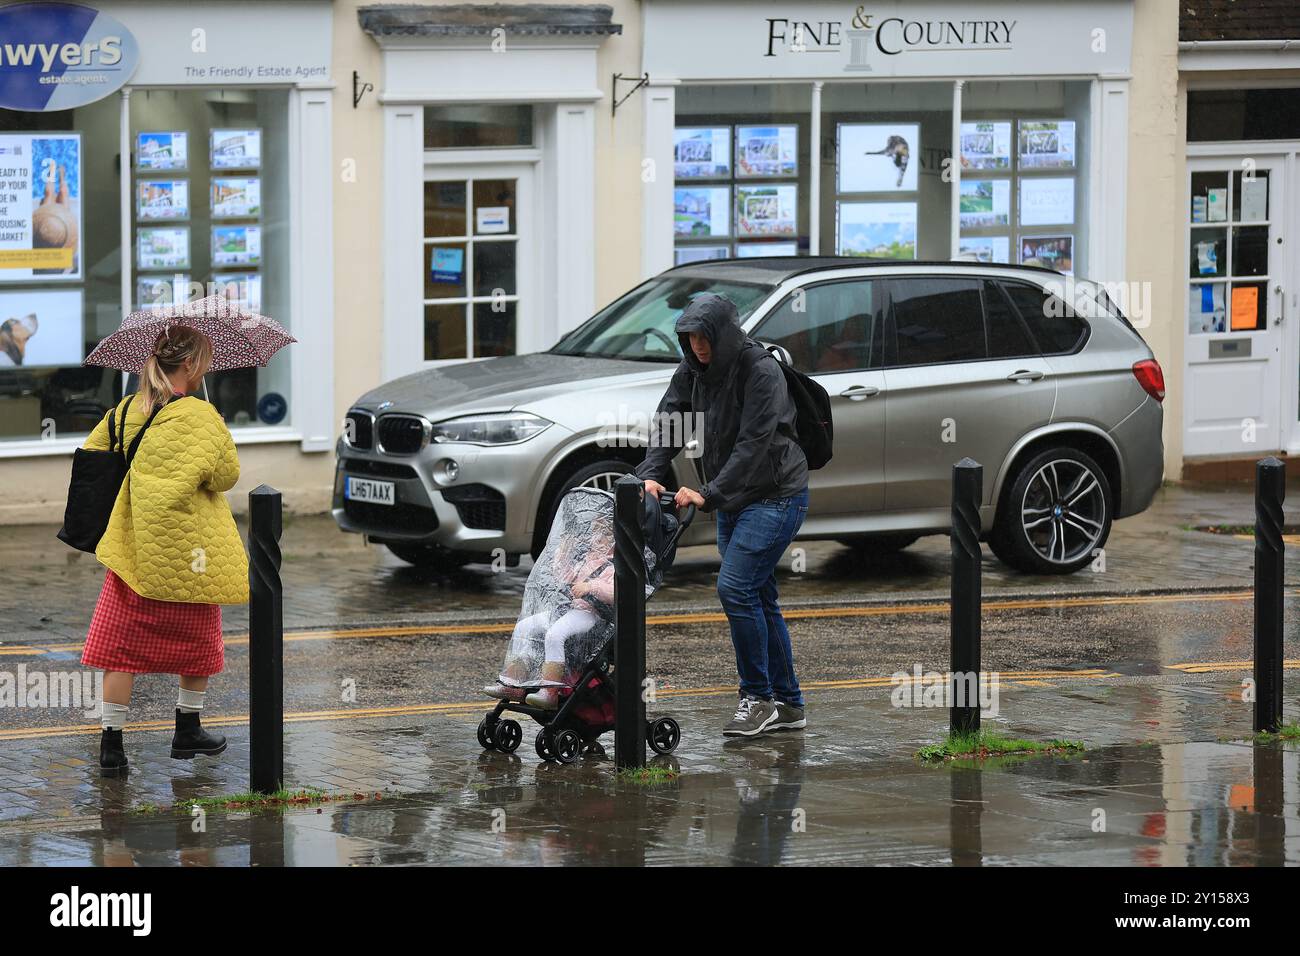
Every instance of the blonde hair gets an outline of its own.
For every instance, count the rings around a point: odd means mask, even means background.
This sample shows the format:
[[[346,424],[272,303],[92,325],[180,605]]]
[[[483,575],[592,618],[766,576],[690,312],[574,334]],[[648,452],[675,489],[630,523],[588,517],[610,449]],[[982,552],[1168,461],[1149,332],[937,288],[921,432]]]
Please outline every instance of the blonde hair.
[[[173,385],[168,377],[189,360],[200,377],[206,373],[212,361],[212,346],[208,337],[188,326],[169,326],[157,336],[151,355],[147,358],[140,376],[139,402],[145,414],[151,414],[158,406],[167,402],[173,393]]]

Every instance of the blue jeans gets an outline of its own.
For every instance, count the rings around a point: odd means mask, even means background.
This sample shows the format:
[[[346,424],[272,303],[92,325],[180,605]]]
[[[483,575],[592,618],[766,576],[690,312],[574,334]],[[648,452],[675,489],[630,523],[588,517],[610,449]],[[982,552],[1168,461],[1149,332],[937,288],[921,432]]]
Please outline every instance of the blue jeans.
[[[786,498],[766,498],[752,503],[735,514],[717,512],[717,541],[722,560],[717,589],[720,600],[729,621],[742,694],[769,701],[774,699],[801,708],[804,703],[795,673],[789,634],[779,606],[775,569],[784,552],[802,524],[807,512],[809,496],[807,490]]]

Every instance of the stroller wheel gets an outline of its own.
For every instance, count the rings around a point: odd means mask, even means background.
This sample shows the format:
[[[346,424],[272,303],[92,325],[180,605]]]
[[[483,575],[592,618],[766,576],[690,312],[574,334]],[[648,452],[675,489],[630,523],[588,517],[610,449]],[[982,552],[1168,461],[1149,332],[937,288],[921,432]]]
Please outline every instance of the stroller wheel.
[[[500,721],[497,725],[494,735],[497,749],[501,752],[506,754],[513,753],[518,747],[522,739],[522,730],[517,721],[507,719]]]
[[[546,761],[551,761],[555,759],[553,751],[551,747],[549,730],[543,727],[537,734],[535,738],[535,750],[538,756]]]
[[[489,724],[489,719],[485,716],[478,726],[477,731],[477,736],[480,746],[486,749],[493,749],[496,745],[492,728]]]
[[[674,751],[680,742],[680,728],[677,722],[671,717],[659,717],[647,725],[646,738],[648,745],[658,754],[665,755]]]
[[[582,744],[581,739],[577,733],[571,730],[564,730],[554,737],[554,758],[564,764],[570,764],[576,761],[581,752]]]

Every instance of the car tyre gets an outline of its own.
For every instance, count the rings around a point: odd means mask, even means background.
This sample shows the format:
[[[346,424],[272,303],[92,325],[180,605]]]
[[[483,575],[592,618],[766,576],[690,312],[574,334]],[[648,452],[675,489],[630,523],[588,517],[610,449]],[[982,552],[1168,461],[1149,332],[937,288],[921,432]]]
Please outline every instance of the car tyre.
[[[994,555],[1011,567],[1033,574],[1068,574],[1079,570],[1094,561],[1096,551],[1104,546],[1112,524],[1113,502],[1111,487],[1103,469],[1088,455],[1073,448],[1055,447],[1035,455],[1020,467],[1009,489],[1003,495],[988,542]]]
[[[458,570],[472,560],[472,555],[451,551],[439,545],[401,542],[384,542],[389,551],[402,560],[423,569],[448,572]]]
[[[535,562],[545,546],[551,525],[563,495],[572,488],[589,485],[613,492],[613,481],[632,471],[632,466],[620,459],[602,459],[579,467],[571,471],[560,481],[551,483],[552,491],[544,502],[534,534],[531,555]]]

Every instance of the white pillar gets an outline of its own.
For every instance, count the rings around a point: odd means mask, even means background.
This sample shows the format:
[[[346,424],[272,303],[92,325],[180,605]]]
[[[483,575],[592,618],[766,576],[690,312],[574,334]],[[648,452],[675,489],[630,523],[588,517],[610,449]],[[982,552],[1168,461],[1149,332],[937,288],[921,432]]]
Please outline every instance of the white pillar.
[[[1129,82],[1125,80],[1100,80],[1094,83],[1088,177],[1088,257],[1085,266],[1088,277],[1101,281],[1124,282],[1126,269],[1126,191],[1129,113]]]
[[[812,83],[809,135],[810,176],[809,217],[809,256],[816,256],[820,254],[821,212],[821,171],[820,152],[821,130],[821,101],[824,82],[816,81]]]
[[[673,266],[673,225],[675,84],[652,84],[642,89],[643,107],[642,237],[642,278],[647,278]]]
[[[385,381],[416,370],[423,362],[423,200],[423,113],[421,105],[384,106],[383,184],[383,376]]]
[[[555,183],[554,226],[544,241],[555,243],[555,264],[550,287],[556,315],[534,347],[547,349],[561,335],[589,319],[594,311],[595,293],[594,257],[595,239],[595,120],[593,103],[559,103],[555,108],[551,157]]]
[[[961,144],[962,100],[964,80],[955,80],[953,86],[952,123],[952,155],[949,167],[951,178],[950,254],[949,258],[954,259],[958,256],[960,248],[960,226]]]
[[[301,436],[302,452],[327,452],[333,450],[336,431],[334,417],[334,345],[333,212],[332,93],[328,88],[295,91],[295,142],[294,224],[297,234],[291,257],[293,273],[291,331],[299,341],[290,348],[292,393],[290,400],[292,426]]]
[[[120,202],[120,282],[121,310],[124,317],[134,309],[134,300],[132,280],[134,261],[132,253],[133,248],[132,235],[132,148],[130,130],[130,87],[123,87],[120,92],[119,127],[120,168],[119,172]],[[84,275],[89,274],[83,251],[81,267]]]

